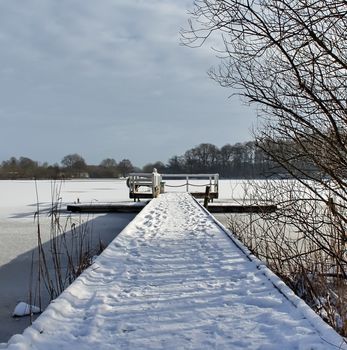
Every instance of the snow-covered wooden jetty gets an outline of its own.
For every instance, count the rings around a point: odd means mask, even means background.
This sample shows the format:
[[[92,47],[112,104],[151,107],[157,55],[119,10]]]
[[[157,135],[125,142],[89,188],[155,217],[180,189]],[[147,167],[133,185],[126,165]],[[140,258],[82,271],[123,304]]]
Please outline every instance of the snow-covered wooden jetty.
[[[214,200],[219,198],[219,174],[160,174],[155,170],[151,173],[131,173],[126,181],[129,191],[129,198],[134,199],[134,203],[124,202],[114,202],[102,203],[98,202],[84,203],[76,203],[67,205],[67,210],[72,212],[97,213],[122,212],[133,212],[137,213],[152,199],[167,191],[181,191],[189,193],[195,198],[204,199],[205,205],[211,213],[259,213],[272,212],[277,210],[277,206],[273,203],[268,203],[264,202],[262,205],[249,203],[244,199],[241,203],[237,201],[231,202],[220,202]],[[140,203],[140,199],[148,200]]]
[[[312,349],[347,349],[343,339],[325,323],[277,277],[255,258],[188,193],[167,193],[153,199],[101,254],[90,268],[86,271],[60,296],[45,311],[23,334],[14,336],[7,345],[9,349],[133,349]]]

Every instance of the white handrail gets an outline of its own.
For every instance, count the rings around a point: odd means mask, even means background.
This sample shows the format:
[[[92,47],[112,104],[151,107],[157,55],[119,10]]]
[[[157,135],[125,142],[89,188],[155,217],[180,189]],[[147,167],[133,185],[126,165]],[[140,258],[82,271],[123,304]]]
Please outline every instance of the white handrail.
[[[155,168],[152,173],[130,173],[127,182],[131,196],[135,194],[140,196],[140,192],[138,190],[141,186],[150,188],[152,192],[151,194],[153,198],[157,197],[161,190],[162,184],[163,186],[162,180],[165,179],[180,179],[185,180],[185,183],[181,185],[186,187],[186,192],[189,192],[190,186],[196,187],[209,186],[212,193],[217,193],[218,197],[218,190],[219,174],[159,174]],[[207,181],[209,182],[203,185],[199,184],[193,184],[190,180],[201,180],[203,179],[209,180]],[[178,187],[177,185],[172,187]],[[171,185],[166,185],[169,187]]]
[[[186,187],[186,192],[189,192],[189,186],[199,186],[199,185],[190,183],[190,180],[200,180],[204,179],[208,180],[208,185],[210,186],[211,192],[215,192],[216,194],[218,191],[219,175],[220,174],[217,173],[213,174],[162,174],[162,178],[165,179],[170,179],[168,178],[177,179],[181,179],[186,181],[184,185],[181,185]],[[202,185],[200,186],[206,186],[206,184]]]
[[[135,193],[139,194],[138,188],[142,187],[146,187],[151,188],[153,198],[157,197],[160,192],[161,176],[154,168],[153,173],[130,173],[128,178],[127,180],[127,184],[129,188],[129,195],[135,194]]]

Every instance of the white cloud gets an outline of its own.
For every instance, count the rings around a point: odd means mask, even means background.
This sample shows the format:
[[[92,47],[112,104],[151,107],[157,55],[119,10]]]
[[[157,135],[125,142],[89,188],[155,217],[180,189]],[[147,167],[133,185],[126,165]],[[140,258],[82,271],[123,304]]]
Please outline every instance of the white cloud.
[[[0,130],[0,140],[9,147],[0,147],[0,160],[11,154],[20,153],[22,149],[28,150],[30,146],[12,142],[11,131],[24,136],[25,126],[30,127],[33,158],[50,161],[51,148],[45,147],[40,154],[34,141],[43,133],[53,132],[70,135],[71,139],[83,141],[89,129],[93,130],[100,149],[110,149],[109,144],[113,144],[115,152],[123,147],[141,163],[146,154],[138,154],[139,148],[133,145],[134,140],[142,138],[142,133],[157,137],[166,125],[170,124],[173,132],[182,134],[180,142],[188,147],[205,141],[204,137],[211,134],[211,130],[190,136],[186,130],[196,128],[196,123],[210,125],[209,118],[220,119],[221,127],[216,126],[214,131],[216,143],[224,138],[226,142],[233,142],[233,132],[230,124],[230,140],[226,133],[229,109],[238,111],[240,107],[231,105],[226,99],[228,92],[218,88],[207,77],[205,72],[214,61],[212,53],[205,49],[193,50],[179,46],[179,29],[187,20],[186,8],[191,7],[192,0],[58,0],[2,0],[0,4],[0,44],[2,48],[0,56],[0,103],[3,115],[15,122],[17,129],[13,127],[13,122],[7,125],[6,134]],[[106,128],[114,130],[124,130],[119,138],[103,137]],[[248,127],[252,111],[246,119],[238,122],[244,129],[244,139],[248,138]],[[161,153],[164,161],[172,154],[172,145],[163,145]],[[66,148],[73,152],[77,143],[66,138]],[[87,150],[94,158],[100,156],[86,144]],[[66,131],[66,125],[72,125],[75,134]],[[137,130],[137,137],[125,137],[132,134]],[[151,123],[151,128],[145,131],[147,123]],[[110,153],[100,157],[115,156]],[[133,127],[141,124],[141,128]]]

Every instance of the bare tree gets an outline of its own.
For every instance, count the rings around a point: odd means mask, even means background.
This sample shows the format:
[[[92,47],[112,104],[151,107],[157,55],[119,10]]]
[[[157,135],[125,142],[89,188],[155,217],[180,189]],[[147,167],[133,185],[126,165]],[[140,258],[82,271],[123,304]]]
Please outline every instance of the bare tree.
[[[220,155],[220,151],[214,144],[203,143],[185,152],[184,157],[188,172],[212,172],[217,170]]]
[[[211,37],[219,46],[220,65],[216,68],[210,70],[210,76],[223,86],[234,88],[251,103],[257,103],[259,112],[263,119],[263,127],[256,132],[258,146],[274,159],[287,172],[316,194],[321,204],[333,208],[334,214],[341,224],[341,239],[345,239],[345,226],[347,222],[347,91],[346,87],[347,67],[347,1],[341,0],[328,2],[311,0],[196,0],[190,23],[190,29],[182,32],[184,43],[191,46],[201,46]]]
[[[156,170],[160,173],[165,173],[166,169],[166,168],[165,164],[160,161],[157,161],[153,163],[148,163],[143,166],[142,171],[146,173],[150,173],[153,172],[153,169],[158,169]]]
[[[346,88],[347,66],[347,37],[345,29],[347,24],[347,3],[343,0],[329,2],[308,0],[230,0],[226,1],[214,0],[196,0],[190,23],[190,29],[182,32],[184,43],[191,46],[201,46],[211,37],[216,43],[220,59],[219,67],[210,70],[209,75],[223,86],[235,88],[249,102],[257,104],[264,123],[261,131],[257,133],[258,144],[284,167],[299,177],[311,178],[312,174],[307,169],[298,167],[298,160],[304,158],[320,170],[320,180],[329,176],[345,194],[346,183],[345,178],[347,162],[347,135],[346,131],[347,113],[347,92]],[[290,152],[282,152],[281,147],[273,147],[285,142],[290,145]],[[313,178],[317,181],[317,173]],[[336,189],[330,186],[331,191]]]
[[[131,162],[131,161],[127,159],[124,159],[120,161],[118,165],[118,169],[121,175],[124,177],[128,176],[129,173],[133,171],[134,167]]]
[[[106,168],[117,168],[117,163],[115,159],[111,158],[106,158],[101,161],[99,166]]]
[[[330,269],[324,269],[346,280],[347,175],[347,39],[347,2],[343,0],[325,1],[305,0],[196,0],[189,24],[189,28],[182,32],[183,43],[189,46],[201,46],[211,41],[219,57],[219,65],[209,71],[209,75],[222,86],[231,88],[248,102],[256,104],[262,121],[261,129],[255,131],[258,146],[306,189],[296,196],[286,187],[276,187],[276,193],[286,199],[284,209],[277,214],[276,219],[292,226],[319,250],[325,253],[324,263],[330,261]],[[347,313],[340,315],[346,324]],[[341,332],[346,334],[347,326]]]
[[[75,176],[80,176],[82,172],[84,172],[85,171],[87,166],[85,161],[83,157],[78,154],[74,153],[76,154],[71,154],[67,155],[63,158],[61,162],[64,167],[69,174]]]

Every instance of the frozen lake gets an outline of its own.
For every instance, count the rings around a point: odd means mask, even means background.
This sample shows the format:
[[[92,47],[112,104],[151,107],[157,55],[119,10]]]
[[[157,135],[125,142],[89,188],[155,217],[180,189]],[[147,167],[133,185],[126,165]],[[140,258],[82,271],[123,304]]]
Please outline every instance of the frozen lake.
[[[28,301],[32,255],[37,246],[37,222],[34,218],[37,207],[36,187],[34,181],[0,181],[0,320],[1,324],[0,331],[0,343],[5,342],[15,333],[21,333],[29,324],[29,318],[12,318],[12,313],[18,301]],[[127,195],[127,190],[124,180],[82,181],[72,181],[54,184],[50,181],[37,181],[39,207],[41,212],[40,222],[43,244],[49,250],[51,220],[47,211],[51,206],[53,192],[61,185],[60,196],[63,202],[62,209],[66,203],[81,202],[128,200]],[[97,242],[99,238],[107,245],[133,218],[135,214],[109,214],[87,215],[74,214],[71,219],[77,224],[87,222]],[[62,212],[61,217],[61,222],[66,221],[69,214]],[[48,302],[48,295],[43,295],[44,307]]]
[[[32,254],[37,245],[37,223],[34,219],[38,201],[40,210],[40,222],[43,244],[48,247],[50,238],[50,231],[51,219],[48,214],[52,204],[52,198],[59,196],[62,202],[62,208],[65,208],[67,203],[115,202],[130,201],[128,197],[128,189],[124,180],[112,179],[91,180],[68,180],[63,182],[37,181],[36,185],[34,180],[20,181],[0,181],[0,321],[2,325],[0,329],[0,343],[5,342],[15,333],[21,333],[29,324],[29,318],[12,318],[12,313],[17,302],[28,300]],[[109,213],[107,214],[73,214],[72,219],[76,224],[87,223],[93,232],[93,236],[97,242],[99,238],[106,244],[113,240],[117,235],[133,218],[136,214],[122,213]],[[221,180],[219,186],[221,200],[241,199],[243,195],[242,181],[226,180]],[[63,222],[70,214],[63,212],[60,217]],[[184,191],[184,188],[167,188],[168,191]],[[48,303],[47,295],[43,300]],[[218,217],[223,221],[223,214]]]

